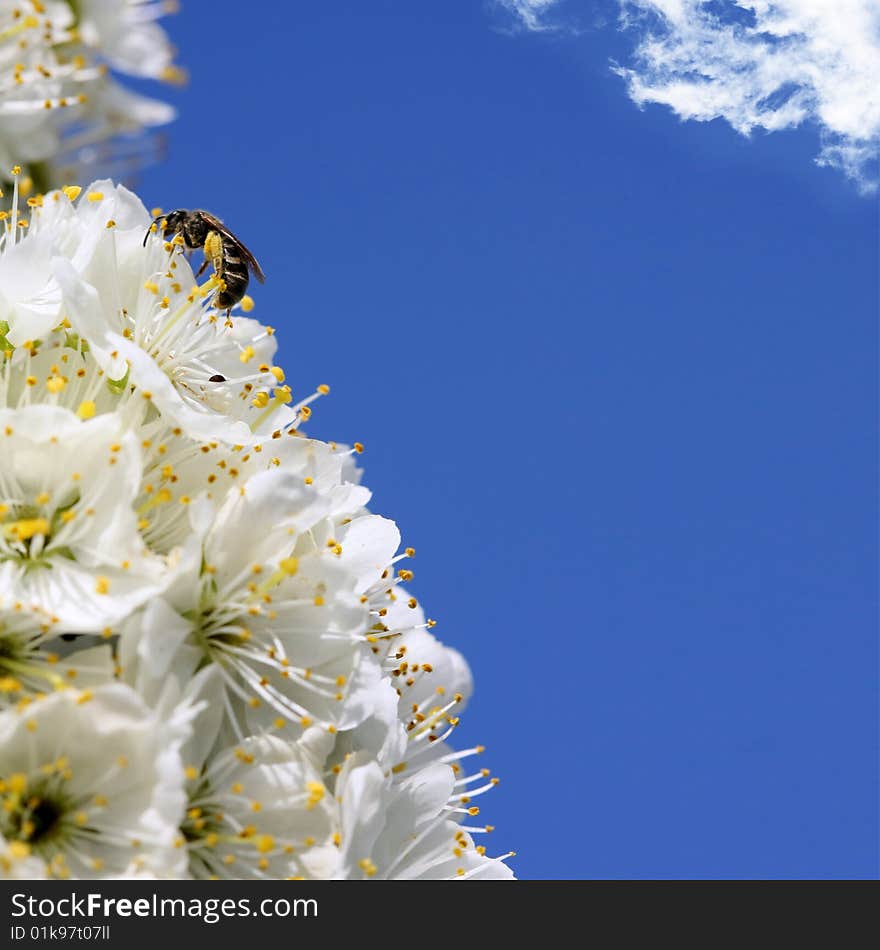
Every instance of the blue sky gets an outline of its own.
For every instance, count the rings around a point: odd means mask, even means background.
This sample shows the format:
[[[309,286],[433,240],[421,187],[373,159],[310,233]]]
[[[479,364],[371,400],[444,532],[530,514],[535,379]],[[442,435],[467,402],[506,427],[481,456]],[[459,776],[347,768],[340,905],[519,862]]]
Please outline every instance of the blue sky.
[[[167,25],[192,82],[173,96],[182,116],[169,130],[169,160],[145,173],[138,187],[148,205],[206,207],[222,216],[258,255],[268,276],[254,315],[278,327],[283,361],[296,392],[328,381],[334,393],[317,406],[311,431],[321,437],[366,443],[364,463],[376,510],[395,519],[417,550],[415,589],[445,639],[467,654],[478,685],[458,742],[481,741],[503,783],[483,803],[497,852],[515,848],[520,877],[874,877],[878,874],[877,413],[877,207],[840,170],[815,165],[821,133],[815,126],[743,138],[726,121],[684,122],[664,105],[635,106],[609,60],[623,62],[635,43],[608,16],[574,31],[518,29],[503,8],[469,0],[265,4],[248,17],[234,0],[215,0],[208,15],[192,0]]]

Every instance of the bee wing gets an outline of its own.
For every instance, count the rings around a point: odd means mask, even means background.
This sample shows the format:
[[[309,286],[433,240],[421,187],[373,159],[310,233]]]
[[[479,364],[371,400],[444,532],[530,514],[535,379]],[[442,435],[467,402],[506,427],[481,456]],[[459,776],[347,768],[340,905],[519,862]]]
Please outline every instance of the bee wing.
[[[258,262],[252,253],[218,218],[206,211],[199,212],[205,221],[214,229],[234,245],[257,279],[261,283],[265,283],[265,276]]]

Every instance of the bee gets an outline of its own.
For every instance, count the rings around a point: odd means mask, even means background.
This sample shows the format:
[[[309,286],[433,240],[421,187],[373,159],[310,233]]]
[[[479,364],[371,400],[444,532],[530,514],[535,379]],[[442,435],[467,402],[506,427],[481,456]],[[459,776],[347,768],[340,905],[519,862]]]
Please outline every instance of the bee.
[[[257,260],[246,246],[215,216],[204,210],[191,210],[179,209],[157,216],[144,239],[144,247],[150,234],[160,228],[166,241],[178,234],[182,235],[185,245],[189,249],[204,248],[205,259],[196,276],[200,276],[211,263],[218,278],[222,279],[225,285],[214,297],[214,306],[228,312],[244,298],[251,271],[260,283],[265,282],[265,276]]]

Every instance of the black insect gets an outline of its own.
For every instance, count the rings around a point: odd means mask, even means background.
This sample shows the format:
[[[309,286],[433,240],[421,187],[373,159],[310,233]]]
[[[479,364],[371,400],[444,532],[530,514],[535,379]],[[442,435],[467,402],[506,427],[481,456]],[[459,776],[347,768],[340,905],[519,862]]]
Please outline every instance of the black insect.
[[[204,248],[205,259],[196,276],[200,276],[210,263],[216,274],[225,284],[215,295],[214,306],[228,312],[245,296],[251,272],[263,284],[265,276],[258,262],[248,248],[215,216],[204,210],[191,210],[178,209],[156,217],[144,240],[144,246],[151,232],[161,230],[166,240],[178,234],[182,235],[185,245],[189,249]]]

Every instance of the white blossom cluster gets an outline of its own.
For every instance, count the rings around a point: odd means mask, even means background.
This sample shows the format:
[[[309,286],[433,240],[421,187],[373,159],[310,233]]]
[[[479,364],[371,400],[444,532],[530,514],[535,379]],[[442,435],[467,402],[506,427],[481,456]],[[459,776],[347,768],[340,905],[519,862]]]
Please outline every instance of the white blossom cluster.
[[[173,63],[174,50],[156,20],[175,7],[161,0],[0,0],[0,168],[4,172],[18,161],[39,186],[46,189],[74,171],[93,165],[123,176],[145,161],[159,146],[143,136],[144,130],[165,124],[175,116],[172,106],[131,91],[115,80],[114,73],[177,83],[184,75]]]
[[[477,843],[486,831],[477,802],[497,781],[471,762],[481,748],[454,751],[447,743],[472,687],[463,657],[435,639],[417,601],[403,588],[413,577],[395,523],[370,512],[351,448],[306,437],[300,427],[326,385],[298,400],[275,361],[275,332],[250,317],[214,308],[221,275],[198,283],[179,239],[164,240],[135,194],[107,180],[32,197],[20,211],[18,193],[0,217],[0,620],[0,876],[313,879],[510,878],[510,869]]]

